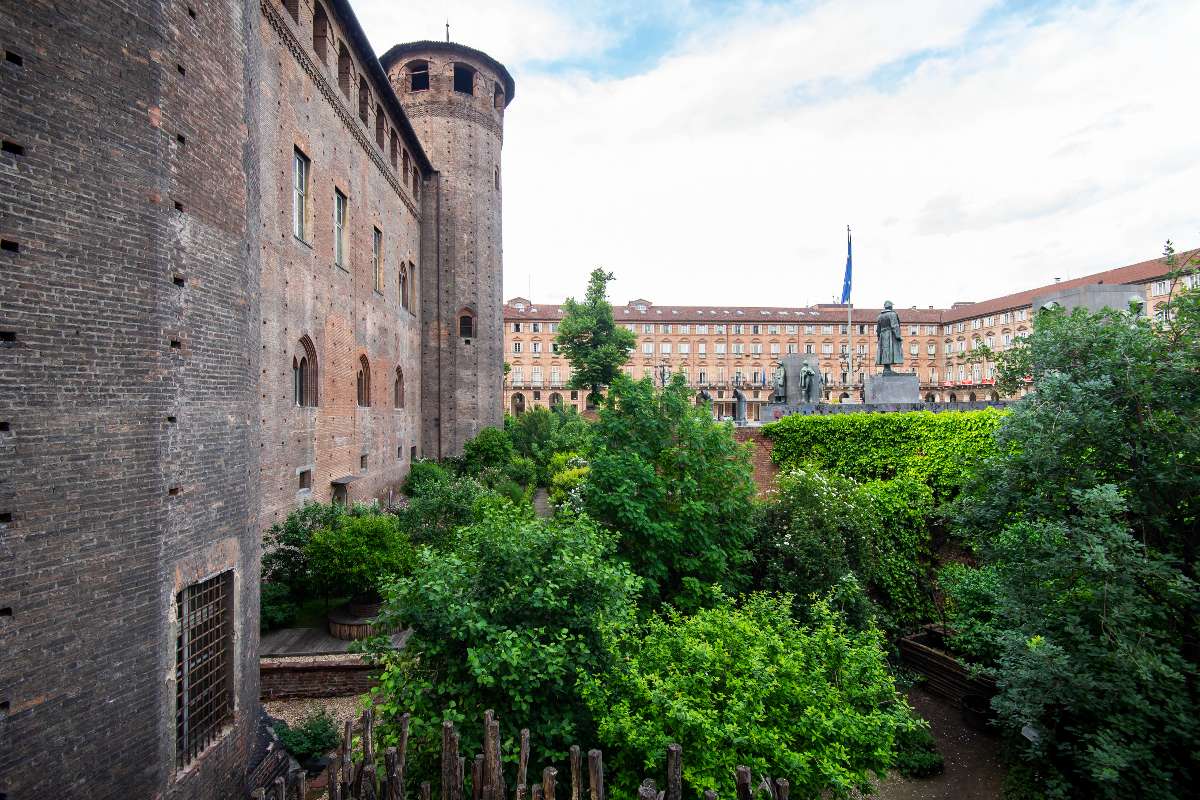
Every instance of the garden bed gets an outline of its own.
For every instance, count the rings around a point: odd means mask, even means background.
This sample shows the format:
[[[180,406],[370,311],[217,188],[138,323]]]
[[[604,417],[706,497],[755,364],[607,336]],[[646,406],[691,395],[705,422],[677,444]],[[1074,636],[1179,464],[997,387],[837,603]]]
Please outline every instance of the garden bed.
[[[996,692],[995,682],[990,678],[973,675],[945,646],[946,631],[939,626],[929,625],[919,633],[901,639],[897,645],[905,665],[927,678],[923,686],[931,693],[952,701],[961,707],[964,697],[981,697],[989,700]]]

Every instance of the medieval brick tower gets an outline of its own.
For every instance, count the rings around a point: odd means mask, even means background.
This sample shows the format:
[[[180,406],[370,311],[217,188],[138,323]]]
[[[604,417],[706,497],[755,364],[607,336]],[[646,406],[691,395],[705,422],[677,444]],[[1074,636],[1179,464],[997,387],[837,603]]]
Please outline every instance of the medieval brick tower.
[[[393,46],[380,60],[437,173],[422,200],[424,268],[418,276],[421,300],[422,340],[422,439],[426,456],[459,455],[465,442],[483,428],[500,424],[503,375],[501,190],[502,184],[501,157],[504,112],[514,93],[514,81],[505,67],[484,53],[455,43],[426,41]]]

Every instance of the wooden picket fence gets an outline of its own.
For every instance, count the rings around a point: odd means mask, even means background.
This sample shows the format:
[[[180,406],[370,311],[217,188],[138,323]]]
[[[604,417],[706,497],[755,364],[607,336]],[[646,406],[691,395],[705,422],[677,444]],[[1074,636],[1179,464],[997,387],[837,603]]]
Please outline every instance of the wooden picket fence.
[[[357,761],[354,756],[351,721],[345,721],[343,739],[330,766],[326,792],[321,796],[330,800],[404,800],[406,795],[406,769],[409,727],[409,714],[401,716],[399,746],[387,748],[380,763],[374,748],[374,714],[369,708],[362,716],[362,746]],[[509,795],[502,766],[502,753],[499,722],[489,709],[484,718],[484,752],[476,755],[470,765],[470,800],[546,800],[557,800],[558,770],[550,765],[541,770],[541,782],[527,785],[530,735],[528,728],[520,732],[516,787]],[[446,720],[442,728],[440,800],[466,800],[467,759],[460,754],[460,736],[453,723]],[[638,800],[682,800],[682,747],[673,743],[666,748],[666,786],[660,790],[654,779],[645,779],[637,790]],[[735,775],[737,800],[789,800],[789,782],[785,779],[773,780],[762,775],[756,787],[749,767],[738,766]],[[307,800],[308,792],[304,770],[294,770],[286,777],[277,777],[271,787],[257,789],[252,795],[255,800]],[[603,755],[598,748],[587,751],[587,800],[606,800]],[[584,800],[582,752],[577,744],[569,748],[570,789],[569,800]],[[426,780],[418,785],[418,800],[431,800],[432,783]],[[706,790],[703,800],[719,800],[716,791]]]

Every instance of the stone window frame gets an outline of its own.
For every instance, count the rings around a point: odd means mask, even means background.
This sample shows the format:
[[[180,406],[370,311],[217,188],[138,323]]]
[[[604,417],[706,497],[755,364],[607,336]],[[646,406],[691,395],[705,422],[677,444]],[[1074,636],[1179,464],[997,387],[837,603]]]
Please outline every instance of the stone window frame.
[[[373,226],[372,245],[372,266],[374,287],[374,291],[382,296],[385,282],[384,265],[383,242],[383,233],[377,226]]]
[[[304,354],[293,357],[293,374],[294,402],[297,407],[317,407],[319,402],[319,375],[317,353],[311,338],[306,334],[299,339],[299,349]]]
[[[293,180],[292,184],[293,214],[293,237],[306,244],[311,244],[311,232],[310,217],[312,204],[311,199],[311,160],[298,145],[293,148]]]
[[[371,383],[370,366],[369,361],[365,355],[360,355],[359,360],[359,368],[356,374],[356,399],[358,407],[363,408],[369,408],[371,405]]]

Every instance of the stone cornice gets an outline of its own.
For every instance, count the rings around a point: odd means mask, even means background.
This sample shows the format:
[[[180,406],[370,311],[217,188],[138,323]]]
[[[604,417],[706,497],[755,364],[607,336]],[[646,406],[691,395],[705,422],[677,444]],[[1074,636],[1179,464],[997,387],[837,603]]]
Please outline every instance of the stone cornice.
[[[332,86],[320,68],[314,62],[295,35],[287,21],[279,14],[278,4],[265,0],[260,0],[260,6],[263,14],[284,45],[317,88],[394,190],[399,198],[416,218],[420,217],[416,204],[405,192],[404,185],[374,142],[363,128],[358,117],[343,103],[339,90]]]

